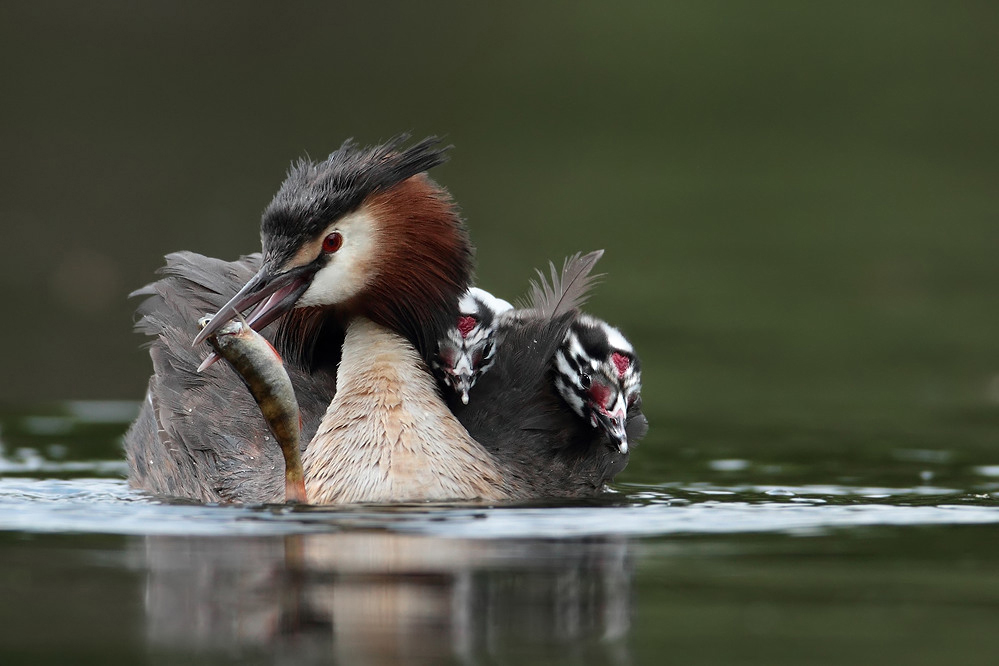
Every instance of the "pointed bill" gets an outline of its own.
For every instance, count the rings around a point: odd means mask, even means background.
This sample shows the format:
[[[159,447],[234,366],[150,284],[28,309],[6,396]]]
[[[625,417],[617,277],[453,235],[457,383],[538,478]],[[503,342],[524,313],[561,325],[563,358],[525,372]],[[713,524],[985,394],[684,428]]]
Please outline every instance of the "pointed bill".
[[[623,454],[627,453],[629,449],[628,436],[626,431],[627,417],[627,408],[622,394],[618,393],[611,409],[594,412],[594,419],[599,427],[608,435],[611,446]]]
[[[256,306],[247,318],[247,324],[257,332],[275,320],[292,307],[308,287],[314,274],[315,268],[307,266],[280,273],[274,273],[266,263],[227,304],[223,306],[205,325],[193,341],[193,345],[199,344],[215,333],[230,321],[252,306]],[[209,366],[216,360],[209,357],[202,365],[202,369]]]

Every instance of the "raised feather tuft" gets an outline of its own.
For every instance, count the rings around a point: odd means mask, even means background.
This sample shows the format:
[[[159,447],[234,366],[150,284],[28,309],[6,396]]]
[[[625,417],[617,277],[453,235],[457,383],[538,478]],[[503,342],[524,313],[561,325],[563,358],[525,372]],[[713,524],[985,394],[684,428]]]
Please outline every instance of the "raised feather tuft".
[[[553,318],[583,305],[589,296],[589,290],[598,283],[603,274],[589,275],[593,268],[605,251],[597,250],[584,255],[577,253],[566,259],[560,275],[553,262],[549,262],[551,282],[547,280],[543,272],[537,269],[538,281],[531,280],[530,287],[525,307],[537,311],[542,317]]]

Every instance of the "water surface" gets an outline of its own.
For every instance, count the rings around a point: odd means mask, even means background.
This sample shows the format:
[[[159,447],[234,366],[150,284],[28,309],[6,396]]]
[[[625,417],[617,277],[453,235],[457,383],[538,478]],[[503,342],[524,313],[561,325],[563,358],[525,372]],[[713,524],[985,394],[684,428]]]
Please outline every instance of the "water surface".
[[[116,441],[135,408],[134,403],[80,403],[3,415],[0,466],[0,577],[7,601],[0,605],[0,647],[7,663],[93,659],[102,663],[324,663],[663,663],[664,654],[688,663],[847,663],[890,658],[898,663],[990,663],[999,645],[992,628],[999,615],[999,465],[965,463],[945,450],[893,449],[897,464],[889,476],[865,473],[858,461],[836,461],[838,475],[821,465],[684,455],[673,460],[676,482],[623,481],[604,497],[583,501],[505,506],[455,505],[358,506],[335,509],[274,506],[210,506],[158,500],[127,487]]]

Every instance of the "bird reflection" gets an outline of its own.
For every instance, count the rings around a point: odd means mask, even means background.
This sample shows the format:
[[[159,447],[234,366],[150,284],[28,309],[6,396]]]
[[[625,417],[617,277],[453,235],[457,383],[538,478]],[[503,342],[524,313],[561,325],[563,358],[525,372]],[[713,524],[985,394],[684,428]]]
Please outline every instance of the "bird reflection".
[[[303,661],[336,659],[351,663],[489,662],[554,657],[561,663],[630,663],[626,642],[630,620],[632,561],[627,540],[611,538],[570,540],[487,540],[453,539],[375,531],[350,531],[341,533],[247,538],[145,537],[147,635],[153,651],[238,654],[277,653]]]

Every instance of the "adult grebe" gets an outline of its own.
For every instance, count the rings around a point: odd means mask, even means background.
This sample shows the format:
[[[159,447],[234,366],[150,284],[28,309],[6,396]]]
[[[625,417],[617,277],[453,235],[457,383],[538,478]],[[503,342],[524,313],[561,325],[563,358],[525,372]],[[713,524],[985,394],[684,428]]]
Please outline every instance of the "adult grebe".
[[[256,404],[232,370],[220,363],[197,372],[207,347],[198,344],[246,309],[248,324],[264,333],[281,352],[300,407],[302,457],[308,501],[316,503],[484,500],[488,501],[596,494],[627,462],[628,454],[569,408],[554,386],[554,358],[579,312],[532,320],[509,332],[487,377],[503,378],[464,411],[447,406],[428,367],[438,352],[437,343],[459,317],[458,299],[468,290],[472,271],[472,247],[464,225],[446,191],[422,173],[447,159],[437,140],[430,138],[406,148],[403,136],[364,150],[347,141],[323,162],[297,162],[263,215],[261,227],[263,252],[230,263],[190,253],[169,254],[162,278],[135,293],[143,296],[137,329],[153,337],[149,347],[154,369],[141,413],[124,439],[132,484],[156,494],[215,502],[271,502],[284,500],[283,461]],[[218,313],[199,333],[197,320],[211,311]],[[636,423],[645,419],[635,410]]]

